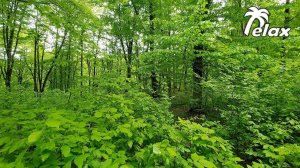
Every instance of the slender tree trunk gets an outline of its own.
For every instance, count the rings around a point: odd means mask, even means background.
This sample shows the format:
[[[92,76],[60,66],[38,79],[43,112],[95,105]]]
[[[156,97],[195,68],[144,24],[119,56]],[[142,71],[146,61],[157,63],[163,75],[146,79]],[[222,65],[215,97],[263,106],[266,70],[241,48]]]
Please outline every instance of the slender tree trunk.
[[[288,5],[290,5],[290,0],[286,0],[286,3],[285,3],[287,6],[285,9],[285,13],[284,26],[285,28],[289,28],[290,20],[290,7],[289,9]],[[286,49],[284,44],[282,47],[283,48],[282,53],[282,60],[281,62],[282,72],[285,72],[286,66],[286,62],[285,57],[286,59]],[[283,40],[287,39],[286,35],[285,37],[284,35]]]
[[[129,43],[127,47],[128,48],[127,55],[128,53],[127,62],[127,78],[131,78],[132,76],[132,63],[133,47],[133,40],[131,39],[130,38]]]
[[[289,28],[290,22],[290,7],[286,7],[285,11],[285,15],[284,26],[285,28]],[[286,0],[286,5],[290,5],[290,0]],[[286,39],[288,37],[285,36],[282,38]]]
[[[246,35],[244,33],[244,27],[243,22],[240,22],[240,28],[242,36]],[[242,8],[242,0],[239,0],[238,2],[238,6],[241,10]]]
[[[168,71],[167,76],[167,80],[168,92],[168,96],[171,97],[172,95],[172,82],[169,70]]]
[[[194,82],[193,87],[193,99],[195,100],[193,105],[192,106],[193,111],[197,111],[201,109],[202,109],[202,86],[201,86],[204,75],[204,70],[203,57],[201,56],[196,56],[196,57],[193,62],[193,74],[194,72],[193,78]],[[203,50],[203,46],[199,45],[194,47],[194,54],[199,54],[199,51]]]
[[[90,62],[88,58],[86,59],[88,71],[88,85],[91,86],[91,79],[92,69],[91,60]]]
[[[19,68],[17,72],[18,82],[19,85],[22,85],[23,80],[23,76],[24,66],[22,60],[23,62],[23,57],[21,54],[19,61]],[[0,78],[1,80],[1,76],[0,74]]]
[[[153,63],[152,62],[153,68],[153,70],[151,72],[151,79],[152,93],[152,97],[154,98],[158,98],[160,97],[158,91],[159,93],[159,83],[157,79],[157,75],[155,71],[155,66],[154,68],[155,64]],[[153,8],[153,4],[150,0],[149,10],[150,16],[149,15],[150,27],[150,35],[154,36],[154,29],[155,31],[153,20],[154,22],[155,17]],[[151,53],[154,49],[154,42],[151,38],[149,45],[150,45],[150,51]]]
[[[138,42],[136,41],[135,40],[136,46],[135,50],[136,60],[136,68],[139,69],[140,67],[139,52]],[[140,81],[142,80],[141,75],[139,72],[140,71],[137,71],[136,76],[137,80]]]
[[[196,112],[201,111],[203,108],[203,92],[202,83],[204,76],[204,60],[203,56],[199,55],[204,49],[204,47],[202,44],[198,44],[198,45],[194,47],[194,53],[196,56],[196,57],[193,61],[193,77],[194,81],[193,88],[193,98],[194,100],[192,106],[191,111]],[[208,3],[207,3],[206,7],[208,10],[212,2],[212,0],[207,0]],[[202,33],[204,33],[203,31]]]
[[[83,85],[83,49],[84,51],[83,46],[83,37],[84,31],[82,30],[80,42],[81,47],[80,56],[80,71],[81,81],[80,84],[82,88]]]
[[[67,71],[66,69],[67,75],[67,80],[65,88],[66,93],[67,92],[71,86],[71,74],[72,70],[71,72],[72,67],[71,56],[71,41],[72,43],[71,34],[69,37],[68,46],[67,59],[66,57],[67,61]]]
[[[6,88],[10,91],[11,87],[11,83],[14,64],[14,56],[15,56],[18,45],[19,40],[19,36],[21,29],[21,24],[20,22],[17,26],[18,15],[17,15],[19,7],[19,2],[16,0],[12,0],[14,1],[9,1],[8,3],[3,2],[3,9],[5,5],[7,5],[7,11],[2,10],[2,16],[6,16],[5,20],[2,22],[2,29],[3,43],[5,51],[6,57],[6,65],[5,69],[1,66],[1,71],[4,77]]]
[[[39,91],[38,87],[37,72],[37,58],[38,42],[38,36],[36,31],[36,34],[34,40],[34,60],[33,75],[34,87],[34,91],[37,93]],[[37,28],[35,29],[37,30]]]
[[[184,68],[183,66],[184,71],[183,76],[183,86],[185,90],[187,87],[187,79],[188,65],[187,67],[188,63],[187,56],[187,51],[186,53],[187,49],[185,46],[183,54],[183,60],[184,66],[183,64]]]

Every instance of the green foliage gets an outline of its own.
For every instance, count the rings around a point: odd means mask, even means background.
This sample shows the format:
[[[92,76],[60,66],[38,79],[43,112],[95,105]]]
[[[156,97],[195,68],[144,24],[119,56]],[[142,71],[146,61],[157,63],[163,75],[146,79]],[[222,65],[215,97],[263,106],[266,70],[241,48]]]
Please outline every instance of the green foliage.
[[[87,93],[83,95],[75,95],[67,103],[64,99],[69,93],[53,92],[46,92],[42,98],[36,98],[30,92],[26,95],[27,99],[13,97],[16,92],[7,93],[6,103],[11,103],[10,107],[1,106],[0,131],[1,135],[0,142],[1,149],[0,154],[0,167],[55,167],[59,166],[68,167],[141,167],[210,167],[222,166],[227,167],[239,167],[237,163],[240,159],[234,156],[231,151],[231,147],[228,142],[215,135],[214,131],[192,122],[180,119],[177,123],[172,120],[172,115],[167,109],[167,104],[157,103],[145,94],[131,89],[126,93],[121,94],[116,91],[105,94],[104,87],[95,93],[96,97]],[[21,103],[12,104],[16,101]],[[22,90],[23,94],[27,92]]]
[[[76,0],[2,0],[0,8],[0,101],[0,167],[124,167],[252,167],[256,168],[267,167],[300,167],[300,120],[300,66],[299,51],[300,37],[299,16],[300,0],[287,1],[231,0],[226,1],[200,0],[91,0],[84,1]],[[248,18],[243,16],[251,5],[268,9],[271,14],[268,21],[272,27],[291,27],[291,33],[289,38],[265,37],[261,38],[247,37],[242,33]]]

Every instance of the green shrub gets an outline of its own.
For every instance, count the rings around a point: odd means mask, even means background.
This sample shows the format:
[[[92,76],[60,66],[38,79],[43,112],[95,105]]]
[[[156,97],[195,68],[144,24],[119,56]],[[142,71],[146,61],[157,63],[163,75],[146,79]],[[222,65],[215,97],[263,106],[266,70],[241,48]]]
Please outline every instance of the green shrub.
[[[29,99],[15,98],[15,92],[7,93],[7,99],[0,104],[10,103],[10,107],[2,106],[0,124],[0,167],[84,167],[208,167],[241,167],[237,164],[240,160],[231,153],[231,147],[228,142],[215,135],[214,131],[192,122],[180,119],[175,124],[171,114],[168,110],[168,103],[157,103],[144,93],[131,90],[122,94],[117,93],[105,94],[101,91],[92,94],[74,95],[68,100],[70,93],[63,93],[56,91],[46,93],[40,98],[35,98],[31,92],[26,92]],[[19,104],[14,103],[16,100]]]

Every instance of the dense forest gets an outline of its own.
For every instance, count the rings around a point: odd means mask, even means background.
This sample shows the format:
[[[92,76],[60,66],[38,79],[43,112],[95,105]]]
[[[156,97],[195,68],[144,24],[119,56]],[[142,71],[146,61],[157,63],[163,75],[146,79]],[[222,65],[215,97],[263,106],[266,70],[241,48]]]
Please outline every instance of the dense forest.
[[[35,167],[48,168],[57,167],[70,168],[93,167],[97,168],[192,167],[202,168],[227,167],[267,168],[271,167],[286,168],[300,168],[300,0],[294,0],[0,0],[0,168],[10,168]]]

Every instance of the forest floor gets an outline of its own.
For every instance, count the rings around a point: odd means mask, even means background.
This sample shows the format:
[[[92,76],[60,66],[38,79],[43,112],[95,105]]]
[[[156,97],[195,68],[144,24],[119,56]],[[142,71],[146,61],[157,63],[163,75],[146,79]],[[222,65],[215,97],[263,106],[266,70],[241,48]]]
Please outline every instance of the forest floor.
[[[184,118],[188,118],[194,115],[195,114],[192,114],[188,111],[190,111],[190,108],[185,106],[180,107],[178,106],[174,107],[171,107],[170,109],[176,117]]]
[[[179,118],[195,121],[194,119],[197,118],[203,118],[205,114],[205,118],[211,120],[216,120],[220,119],[220,117],[218,111],[219,110],[213,109],[205,109],[197,111],[192,111],[191,107],[190,107],[187,105],[180,105],[176,104],[178,105],[171,105],[170,110],[173,114],[174,114],[175,118],[181,117]]]
[[[178,118],[179,117],[183,119],[193,120],[193,118],[202,118],[204,114],[204,112],[193,112],[190,107],[186,106],[173,106],[175,107],[171,107],[170,110],[174,114],[175,118]]]

